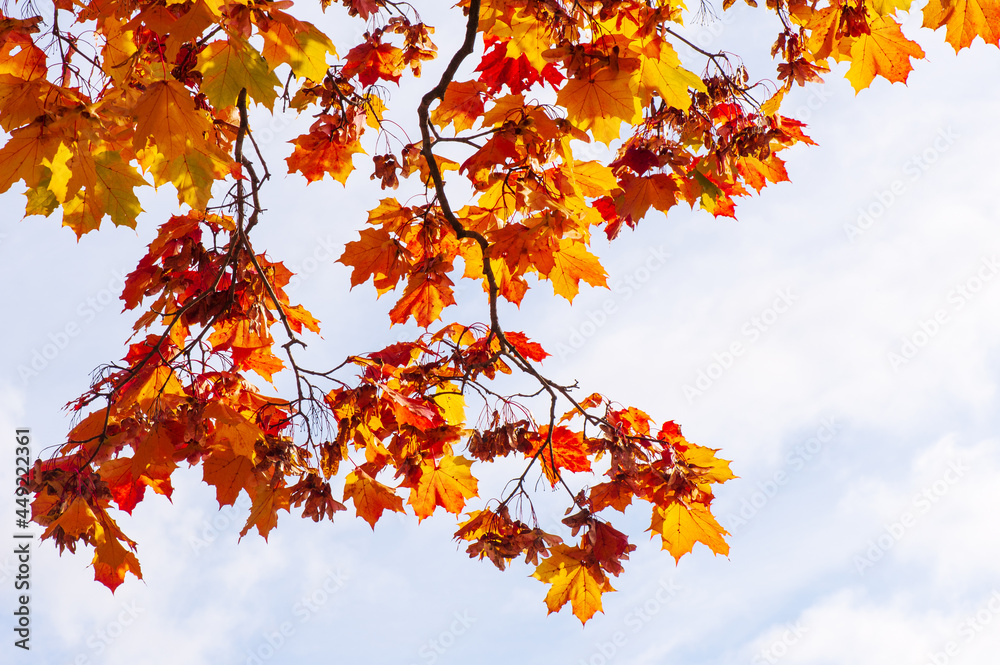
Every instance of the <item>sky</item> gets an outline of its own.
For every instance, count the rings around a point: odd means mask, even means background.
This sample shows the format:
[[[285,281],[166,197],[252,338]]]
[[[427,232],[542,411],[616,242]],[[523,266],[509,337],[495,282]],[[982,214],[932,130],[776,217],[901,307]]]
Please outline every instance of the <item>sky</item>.
[[[1000,87],[1000,50],[978,43],[956,56],[940,35],[919,29],[919,12],[903,24],[928,52],[903,87],[879,80],[856,96],[837,68],[824,85],[797,91],[786,100],[785,114],[807,122],[816,145],[783,152],[791,179],[739,204],[735,221],[681,208],[648,219],[613,244],[596,242],[611,289],[584,288],[571,307],[539,284],[520,307],[503,310],[508,329],[524,331],[554,354],[542,365],[549,375],[681,424],[688,440],[720,450],[739,478],[719,487],[713,511],[732,535],[728,558],[699,545],[678,563],[643,534],[649,517],[636,510],[616,524],[638,545],[599,613],[583,627],[568,611],[546,616],[545,587],[520,563],[503,572],[468,556],[451,540],[455,520],[446,514],[423,521],[389,515],[374,530],[348,512],[321,524],[284,514],[267,542],[253,533],[238,541],[250,501],[220,511],[199,470],[177,470],[172,503],[153,495],[118,523],[139,544],[144,580],[128,579],[114,595],[93,580],[88,551],[59,556],[50,542],[32,544],[32,652],[12,648],[15,561],[9,545],[0,546],[0,630],[4,663],[252,665],[308,662],[642,665],[828,664],[987,665],[1000,649],[1000,483],[1000,306]],[[9,192],[0,205],[0,264],[5,276],[0,418],[7,459],[0,464],[0,486],[14,487],[14,429],[30,427],[33,456],[50,454],[71,425],[61,407],[86,389],[92,368],[121,356],[133,321],[117,299],[123,279],[177,202],[168,188],[145,196],[138,230],[105,228],[78,241],[55,217],[19,219],[23,198]],[[257,245],[301,275],[289,294],[323,321],[323,339],[311,341],[307,358],[317,366],[412,335],[415,327],[388,327],[389,299],[375,300],[370,286],[348,291],[348,270],[334,261],[382,192],[359,172],[346,189],[328,180],[305,188],[301,176],[277,177],[263,193],[269,210],[255,231]],[[767,55],[774,27],[745,6],[723,20],[690,25],[688,35],[703,48],[743,54],[753,77],[774,76]],[[270,164],[278,164],[309,119],[283,120],[256,113],[253,122]],[[460,288],[452,320],[482,320],[487,316],[478,286]],[[562,536],[560,497],[541,489],[539,517]],[[459,37],[454,14],[440,13],[435,38],[444,53]],[[424,77],[395,93],[397,103],[422,93],[440,71],[428,64]],[[483,486],[491,487],[513,468],[488,471]],[[13,527],[4,525],[0,537],[12,544]]]

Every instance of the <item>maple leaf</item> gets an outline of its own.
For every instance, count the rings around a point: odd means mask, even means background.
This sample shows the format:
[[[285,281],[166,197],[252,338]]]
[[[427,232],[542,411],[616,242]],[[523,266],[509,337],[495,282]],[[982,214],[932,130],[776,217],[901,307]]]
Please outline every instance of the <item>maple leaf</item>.
[[[393,411],[398,424],[407,424],[422,430],[428,430],[440,425],[443,421],[437,409],[432,402],[406,396],[391,388],[386,387],[385,392],[393,402]]]
[[[28,187],[35,187],[47,176],[45,162],[53,160],[62,143],[61,138],[40,124],[34,124],[13,130],[10,137],[0,150],[0,194],[4,193],[16,182],[23,180]]]
[[[139,373],[134,378],[124,385],[119,396],[119,402],[126,404],[133,404],[147,412],[154,412],[157,405],[163,406],[169,404],[186,395],[184,388],[170,367],[163,365],[157,365]]]
[[[278,509],[283,509],[288,513],[290,502],[290,489],[286,487],[276,487],[269,483],[258,483],[252,505],[250,515],[240,534],[241,538],[247,534],[252,526],[257,528],[259,534],[266,540],[271,530],[276,526]]]
[[[582,433],[573,431],[563,426],[558,426],[553,430],[550,449],[546,444],[548,436],[548,425],[541,427],[536,435],[537,441],[529,455],[534,456],[540,449],[544,447],[539,456],[545,475],[553,486],[557,483],[562,471],[579,472],[591,470],[589,455],[584,445]]]
[[[365,152],[358,141],[348,139],[339,132],[334,133],[326,126],[317,129],[314,125],[314,130],[291,141],[296,146],[294,152],[286,159],[289,173],[300,172],[310,183],[321,179],[328,174],[342,184],[346,184],[347,177],[354,171],[352,155]]]
[[[186,204],[193,209],[204,209],[211,197],[211,188],[215,181],[225,177],[229,172],[229,160],[205,143],[201,149],[186,150],[183,154],[173,159],[149,150],[144,157],[145,165],[151,173],[156,184],[172,183],[176,188],[179,202]]]
[[[696,75],[682,67],[676,52],[668,42],[656,37],[643,45],[638,52],[642,55],[639,70],[638,89],[643,105],[647,105],[652,101],[652,93],[656,93],[669,105],[687,112],[691,105],[690,89],[702,92],[706,91],[705,83]]]
[[[410,275],[404,293],[390,312],[390,320],[394,323],[404,323],[411,317],[421,326],[425,328],[440,318],[440,314],[444,307],[455,304],[452,288],[454,284],[449,277],[441,272],[430,269]]]
[[[547,82],[555,89],[566,79],[553,64],[549,63],[539,71],[529,61],[523,54],[515,58],[508,57],[507,42],[498,40],[488,44],[488,48],[476,70],[481,73],[479,80],[486,85],[488,93],[495,94],[506,85],[512,93],[516,95],[529,89],[538,83]]]
[[[580,548],[559,544],[551,548],[549,557],[541,561],[532,576],[552,586],[545,598],[549,613],[556,612],[570,601],[573,612],[584,625],[597,611],[603,611],[601,597],[604,592],[614,591],[604,573],[597,567],[583,563],[583,552]]]
[[[171,426],[167,423],[157,423],[146,436],[142,437],[132,445],[135,451],[132,461],[133,478],[137,479],[146,472],[148,467],[166,464],[173,466],[174,462],[173,457],[175,450],[174,440],[178,438],[177,428]]]
[[[511,331],[506,331],[505,337],[517,350],[523,356],[528,359],[540,362],[551,355],[542,348],[540,344],[530,341],[524,333]]]
[[[916,43],[908,39],[902,34],[899,24],[889,17],[878,17],[869,24],[870,33],[859,35],[854,41],[850,49],[852,63],[846,75],[857,93],[868,86],[877,74],[892,82],[905,82],[912,68],[910,57],[923,58],[925,53]]]
[[[212,123],[207,114],[197,108],[194,100],[186,88],[177,81],[156,81],[146,88],[133,108],[136,124],[132,144],[136,151],[144,150],[149,143],[168,160],[176,159],[200,143],[211,129]]]
[[[233,505],[238,497],[241,490],[245,490],[248,495],[252,494],[257,483],[255,475],[253,460],[249,457],[237,454],[228,448],[219,448],[211,452],[202,462],[203,470],[203,478],[206,483],[215,487],[217,499],[220,506]]]
[[[212,419],[215,424],[213,441],[218,444],[227,444],[229,449],[236,455],[245,457],[252,461],[256,461],[255,446],[257,441],[263,438],[263,433],[258,426],[230,407],[218,402],[214,402],[207,405],[203,412],[203,417]]]
[[[328,54],[336,58],[336,50],[329,38],[310,23],[298,20],[280,11],[272,11],[271,16],[277,19],[270,25],[270,29],[262,32],[264,40],[263,57],[271,69],[280,64],[288,64],[296,75],[315,81],[322,81],[328,69],[326,58]]]
[[[716,483],[723,483],[736,477],[729,468],[729,462],[715,456],[717,450],[685,442],[681,444],[674,444],[675,455],[688,466],[696,470],[699,482]]]
[[[377,521],[385,510],[390,510],[394,512],[405,512],[402,503],[402,498],[395,494],[392,489],[378,482],[361,467],[346,476],[344,491],[344,501],[352,498],[357,515],[369,523],[373,530]]]
[[[639,99],[636,94],[635,74],[622,70],[615,71],[608,66],[591,75],[581,79],[574,78],[567,81],[557,94],[557,102],[567,109],[569,121],[582,130],[592,130],[595,139],[608,145],[619,137],[622,122],[633,124],[641,118],[641,108]]]
[[[263,56],[244,39],[231,35],[228,39],[210,42],[199,55],[196,69],[203,74],[201,90],[216,107],[222,108],[235,105],[242,89],[246,89],[249,97],[271,109],[281,83],[270,69]]]
[[[130,572],[142,580],[141,568],[138,560],[134,553],[125,548],[119,540],[120,533],[109,518],[105,517],[101,522],[102,527],[100,536],[96,536],[95,554],[92,562],[95,572],[95,580],[102,583],[114,592],[124,581],[125,575]],[[128,541],[130,545],[134,547],[134,543]]]
[[[626,507],[631,504],[633,493],[631,489],[626,484],[616,481],[612,481],[598,484],[591,488],[590,497],[590,507],[591,511],[598,512],[609,506],[619,511],[624,513]]]
[[[442,128],[453,123],[456,133],[472,128],[483,114],[484,108],[483,96],[486,90],[486,85],[476,80],[466,82],[452,82],[447,88],[441,102],[434,110],[431,115],[431,121]]]
[[[653,512],[650,531],[661,535],[663,549],[667,550],[678,561],[685,554],[691,552],[695,543],[700,542],[706,545],[716,554],[729,555],[729,546],[724,537],[729,533],[720,526],[709,510],[699,503],[689,505],[673,500],[665,507],[656,507]]]
[[[75,539],[85,534],[93,533],[98,526],[97,518],[86,500],[81,496],[77,496],[67,507],[57,519],[50,523],[42,537],[47,537],[57,529],[61,529],[70,538]]]
[[[769,182],[775,183],[789,180],[783,161],[776,155],[772,154],[765,160],[760,160],[752,156],[744,156],[739,158],[737,165],[740,174],[746,183],[750,185],[758,192]]]
[[[461,456],[446,455],[437,462],[429,460],[420,465],[421,473],[417,486],[411,492],[407,502],[414,507],[414,512],[421,521],[432,514],[439,505],[449,512],[457,514],[464,508],[466,499],[478,495],[478,482],[469,472],[470,461]]]
[[[394,286],[404,272],[406,265],[401,257],[402,251],[398,241],[384,228],[366,228],[359,231],[360,239],[346,244],[344,252],[337,261],[352,268],[351,283],[352,288],[374,278],[376,282]]]
[[[146,485],[138,480],[133,474],[133,459],[126,457],[120,457],[102,463],[99,468],[99,475],[107,484],[113,500],[117,503],[119,508],[131,514],[133,509],[144,496]]]
[[[946,25],[946,40],[957,52],[964,48],[969,47],[977,36],[982,38],[985,43],[1000,46],[1000,0],[931,0],[922,8],[923,18],[923,26],[934,30]]]
[[[553,269],[545,276],[551,280],[554,292],[571,302],[579,292],[579,284],[581,280],[593,286],[600,286],[607,287],[607,274],[597,258],[587,250],[584,244],[568,238],[562,238],[559,242],[559,250],[553,254]]]
[[[347,78],[357,75],[359,80],[364,87],[372,86],[379,79],[394,82],[398,82],[405,68],[402,50],[395,46],[371,38],[367,41],[353,48],[347,55],[342,71],[342,75]]]
[[[135,187],[147,184],[134,167],[124,162],[118,153],[104,151],[89,159],[74,160],[73,176],[82,179],[84,187],[63,203],[64,216],[63,224],[73,229],[78,237],[99,227],[101,219],[107,214],[116,225],[135,228],[138,215],[143,211],[133,191]]]
[[[645,216],[650,207],[665,213],[676,203],[678,188],[673,179],[665,174],[657,173],[646,176],[634,176],[625,172],[618,178],[622,189],[620,194],[615,196],[616,212],[626,223],[633,224]]]

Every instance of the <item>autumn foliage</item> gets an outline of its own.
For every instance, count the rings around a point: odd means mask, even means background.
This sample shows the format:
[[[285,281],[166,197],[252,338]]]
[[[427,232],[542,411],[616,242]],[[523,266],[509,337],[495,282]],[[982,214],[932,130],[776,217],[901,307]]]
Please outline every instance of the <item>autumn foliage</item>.
[[[325,20],[358,24],[358,43],[334,44],[319,25],[297,18],[291,0],[59,0],[40,17],[32,4],[7,3],[0,21],[0,193],[24,189],[26,215],[58,216],[79,237],[107,224],[159,223],[159,232],[124,285],[123,305],[136,313],[135,335],[121,361],[101,367],[90,390],[69,405],[78,422],[55,457],[35,463],[33,517],[60,549],[92,545],[95,577],[114,591],[129,573],[141,578],[136,544],[115,524],[115,511],[132,512],[148,492],[171,496],[171,475],[181,465],[197,467],[224,507],[245,493],[253,502],[244,530],[268,537],[283,510],[321,521],[351,508],[373,527],[388,510],[426,518],[440,511],[454,514],[468,554],[503,568],[522,556],[549,590],[545,600],[550,612],[568,604],[583,623],[593,616],[635,545],[609,522],[618,513],[646,508],[650,531],[676,560],[700,542],[717,554],[728,554],[727,534],[711,514],[714,486],[735,477],[715,450],[687,441],[676,423],[549,378],[541,369],[548,353],[526,333],[505,329],[496,309],[501,299],[517,304],[542,281],[571,302],[584,284],[605,288],[608,275],[590,248],[594,233],[614,240],[652,214],[683,204],[732,218],[736,199],[788,178],[779,152],[797,143],[811,143],[801,122],[779,114],[784,95],[795,86],[816,82],[840,61],[856,91],[878,78],[903,82],[924,51],[901,31],[897,14],[911,9],[909,0],[767,0],[777,30],[775,79],[757,82],[733,56],[702,50],[685,38],[683,0],[463,0],[450,10],[466,28],[460,49],[445,56],[419,101],[389,94],[402,77],[416,77],[439,54],[419,6],[376,0],[322,0]],[[387,194],[372,206],[339,260],[351,269],[350,287],[368,285],[393,299],[391,323],[417,322],[427,333],[385,348],[356,350],[334,369],[308,367],[295,357],[321,324],[285,294],[291,271],[252,242],[253,228],[281,215],[268,212],[266,181],[276,176],[259,151],[249,110],[254,107],[313,118],[309,131],[290,142],[284,167],[337,197],[358,178],[378,180]],[[979,38],[995,46],[1000,38],[1000,1],[930,0],[922,9],[924,27],[940,29],[957,52]],[[565,494],[572,542],[564,542],[535,521],[530,496],[539,474]],[[523,472],[497,498],[480,497],[476,469],[502,458],[522,461]],[[482,323],[442,319],[462,278],[482,285]],[[180,209],[167,220],[145,220],[135,189],[150,186],[175,192]],[[498,388],[497,375],[517,375],[533,389],[511,395]],[[605,162],[575,157],[591,141],[608,146],[613,157]],[[293,387],[278,397],[269,386],[282,371]],[[405,182],[418,196],[391,196]]]

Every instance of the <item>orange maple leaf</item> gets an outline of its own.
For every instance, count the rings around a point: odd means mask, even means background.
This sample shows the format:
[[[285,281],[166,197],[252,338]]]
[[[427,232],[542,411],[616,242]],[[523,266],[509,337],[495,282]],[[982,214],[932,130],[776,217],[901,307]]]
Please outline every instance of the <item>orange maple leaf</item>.
[[[404,293],[390,312],[390,320],[394,323],[404,323],[411,317],[421,326],[425,328],[440,318],[440,314],[444,307],[455,304],[453,293],[453,282],[446,274],[432,269],[433,266],[424,271],[410,274]]]
[[[946,25],[946,40],[957,52],[963,48],[969,47],[977,36],[981,37],[986,44],[1000,45],[1000,0],[930,0],[923,8],[923,27],[935,29]]]
[[[262,537],[266,540],[271,530],[276,526],[278,509],[283,509],[288,513],[290,502],[290,488],[281,486],[276,487],[271,483],[258,483],[250,514],[246,523],[240,533],[241,538],[247,534],[251,526],[255,526]]]
[[[343,500],[352,499],[355,506],[356,514],[369,523],[373,530],[384,510],[390,510],[394,512],[405,512],[402,503],[402,498],[395,494],[392,489],[378,482],[361,467],[347,475],[345,483]]]
[[[303,135],[291,141],[296,147],[292,154],[286,158],[289,173],[300,172],[310,183],[321,179],[328,174],[342,184],[346,184],[346,180],[354,169],[352,155],[365,152],[358,141],[346,139],[342,134],[315,130]]]
[[[421,521],[431,515],[439,505],[449,512],[459,514],[465,505],[465,500],[478,495],[478,483],[468,470],[472,462],[463,457],[446,455],[437,464],[432,460],[425,461],[421,466],[421,474],[416,488],[411,491],[408,501],[414,508],[414,512]]]

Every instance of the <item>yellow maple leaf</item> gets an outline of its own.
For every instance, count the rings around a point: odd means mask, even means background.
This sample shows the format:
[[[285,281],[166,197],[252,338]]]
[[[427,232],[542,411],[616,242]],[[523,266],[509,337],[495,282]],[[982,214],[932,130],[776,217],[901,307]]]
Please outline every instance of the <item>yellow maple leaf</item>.
[[[569,602],[575,615],[585,624],[596,612],[603,611],[601,597],[604,592],[614,591],[604,573],[598,567],[585,565],[582,560],[583,551],[579,548],[560,544],[550,548],[550,556],[539,563],[532,577],[552,585],[545,599],[549,613],[556,612]]]
[[[675,448],[675,454],[689,467],[695,471],[697,475],[693,479],[700,483],[723,483],[736,477],[729,468],[730,461],[716,457],[717,449],[713,449],[688,442]]]
[[[130,76],[132,68],[129,64],[133,55],[139,51],[135,43],[134,31],[125,28],[125,22],[113,17],[108,17],[103,20],[101,31],[105,39],[105,43],[102,49],[104,73],[120,85]]]
[[[328,68],[326,57],[328,53],[335,58],[337,54],[334,46],[328,37],[315,28],[311,23],[297,20],[276,10],[275,15],[278,20],[271,22],[268,30],[260,32],[265,42],[262,54],[272,70],[280,64],[288,64],[297,76],[319,82],[323,80]]]
[[[866,0],[866,5],[878,16],[895,14],[898,10],[908,11],[913,0]]]
[[[78,238],[89,231],[96,230],[105,215],[109,215],[116,225],[135,228],[137,216],[143,211],[133,191],[135,187],[148,184],[133,166],[123,161],[119,153],[106,150],[95,154],[90,152],[89,146],[73,143],[74,150],[62,143],[52,159],[46,159],[44,163],[51,169],[52,175],[47,187],[58,200],[63,202],[63,225],[73,229]]]
[[[840,6],[836,5],[817,10],[806,9],[807,13],[801,19],[808,35],[806,46],[812,53],[815,60],[820,61],[830,57],[838,58],[840,54],[840,42],[838,34],[842,11]]]
[[[551,35],[548,25],[536,18],[533,11],[523,9],[510,20],[509,30],[495,30],[494,34],[501,37],[511,37],[506,46],[506,52],[507,58],[516,59],[523,55],[536,70],[541,71],[548,63],[542,54],[550,47]]]
[[[581,130],[591,130],[595,139],[609,145],[619,137],[622,122],[633,124],[641,118],[641,110],[636,73],[605,66],[588,78],[575,78],[567,81],[557,95],[557,102],[566,108],[569,121]]]
[[[607,273],[597,258],[586,247],[583,243],[569,238],[560,238],[559,243],[559,250],[553,254],[553,269],[546,275],[552,283],[554,292],[571,302],[579,292],[579,282],[582,280],[593,286],[607,286]]]
[[[663,549],[668,550],[677,561],[685,554],[691,552],[695,543],[700,542],[706,545],[717,554],[729,555],[729,546],[723,537],[729,533],[720,526],[709,510],[699,503],[693,503],[689,506],[675,500],[664,508],[656,507],[653,512],[650,531],[661,535]]]
[[[691,106],[690,88],[703,92],[707,89],[701,78],[681,66],[679,57],[669,42],[659,38],[655,38],[644,44],[638,52],[640,59],[638,89],[643,105],[649,105],[654,91],[670,106],[686,111]]]
[[[13,130],[10,137],[0,150],[0,194],[5,192],[16,182],[22,179],[29,188],[37,186],[51,173],[45,163],[54,159],[62,144],[59,136],[53,133],[39,122],[20,129]]]
[[[236,104],[240,91],[245,87],[249,97],[271,109],[281,83],[268,66],[262,55],[245,40],[231,35],[228,40],[217,40],[210,43],[199,55],[196,69],[203,74],[201,90],[215,107],[220,109]]]
[[[1000,46],[1000,0],[930,0],[923,8],[923,27],[928,27],[935,30],[943,25],[946,26],[946,40],[957,52],[962,48],[968,47],[978,35],[986,43]]]
[[[607,194],[618,186],[618,181],[611,168],[597,161],[575,161],[570,164],[566,164],[562,169],[578,193],[582,196],[590,198],[596,198]]]
[[[902,34],[899,24],[890,17],[878,17],[869,24],[871,34],[862,34],[855,38],[850,50],[851,65],[846,75],[857,93],[869,86],[877,74],[892,82],[905,82],[912,67],[910,57],[923,58],[925,54],[918,44],[908,39]]]

